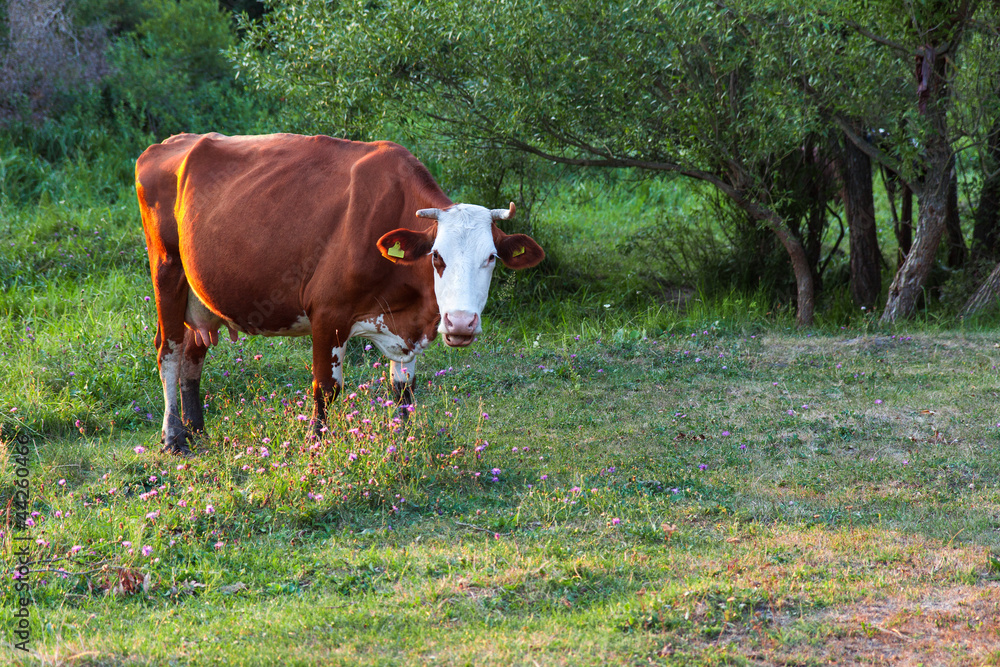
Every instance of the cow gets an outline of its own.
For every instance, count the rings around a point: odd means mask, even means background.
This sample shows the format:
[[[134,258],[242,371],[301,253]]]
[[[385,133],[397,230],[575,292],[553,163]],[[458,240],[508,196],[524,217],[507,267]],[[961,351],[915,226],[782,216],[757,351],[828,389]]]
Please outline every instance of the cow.
[[[161,433],[164,452],[189,456],[189,439],[206,435],[199,387],[205,355],[225,326],[234,342],[240,333],[270,336],[312,336],[313,423],[319,429],[343,385],[342,365],[347,341],[354,336],[369,339],[390,361],[390,374],[397,403],[412,404],[416,355],[426,349],[440,332],[449,347],[466,347],[476,339],[497,258],[510,269],[532,268],[544,258],[544,251],[530,236],[501,232],[495,221],[511,219],[516,208],[496,209],[450,201],[422,163],[402,146],[386,141],[363,143],[328,137],[285,134],[235,136],[179,134],[147,148],[136,162],[136,184],[157,310],[155,344],[165,403]]]

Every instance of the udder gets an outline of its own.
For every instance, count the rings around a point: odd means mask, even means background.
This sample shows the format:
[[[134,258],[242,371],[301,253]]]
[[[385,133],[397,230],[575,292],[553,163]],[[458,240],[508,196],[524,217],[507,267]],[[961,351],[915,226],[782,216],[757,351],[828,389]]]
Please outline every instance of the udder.
[[[185,318],[185,325],[193,331],[197,343],[206,347],[218,344],[218,333],[221,326],[225,325],[229,332],[230,339],[235,343],[238,339],[238,332],[227,322],[206,307],[193,291],[189,289]]]

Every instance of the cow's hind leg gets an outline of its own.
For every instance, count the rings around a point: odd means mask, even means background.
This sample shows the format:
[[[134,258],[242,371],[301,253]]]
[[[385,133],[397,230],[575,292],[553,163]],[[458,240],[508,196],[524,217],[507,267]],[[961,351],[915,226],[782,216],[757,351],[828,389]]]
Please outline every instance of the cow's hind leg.
[[[207,433],[205,429],[200,389],[200,382],[204,361],[208,348],[192,329],[188,329],[185,334],[184,345],[180,374],[180,394],[183,423],[187,431],[187,435],[202,439],[207,438]]]
[[[164,397],[164,411],[161,435],[161,441],[164,446],[164,450],[170,453],[186,455],[190,453],[186,442],[187,434],[181,418],[180,404],[178,400],[178,389],[182,368],[183,342],[180,344],[163,336],[159,346],[158,358],[160,374]]]
[[[162,258],[154,258],[151,262],[158,317],[158,329],[156,339],[158,351],[158,361],[164,398],[164,412],[162,430],[162,440],[165,452],[186,455],[190,453],[187,443],[187,431],[181,418],[181,405],[178,399],[178,391],[184,370],[185,340],[187,332],[184,321],[187,293],[187,282],[178,258],[169,256]]]
[[[399,417],[405,421],[409,414],[413,410],[414,400],[415,374],[415,359],[407,362],[390,361],[390,368],[394,400],[399,407]]]

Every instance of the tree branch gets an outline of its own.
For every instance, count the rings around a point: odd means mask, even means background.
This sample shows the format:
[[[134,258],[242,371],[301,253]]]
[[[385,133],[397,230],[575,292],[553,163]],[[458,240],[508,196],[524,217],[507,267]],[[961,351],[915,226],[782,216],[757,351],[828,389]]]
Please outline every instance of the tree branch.
[[[855,22],[850,20],[845,20],[844,24],[853,29],[860,34],[881,45],[886,46],[906,55],[913,56],[919,55],[923,53],[922,49],[915,50],[906,46],[874,33]],[[824,12],[820,14],[830,16]]]

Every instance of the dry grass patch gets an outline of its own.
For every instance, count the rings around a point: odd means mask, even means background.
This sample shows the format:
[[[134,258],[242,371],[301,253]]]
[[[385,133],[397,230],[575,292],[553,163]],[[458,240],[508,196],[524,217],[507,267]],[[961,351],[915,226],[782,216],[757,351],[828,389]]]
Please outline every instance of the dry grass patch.
[[[980,585],[963,585],[920,591],[907,590],[900,594],[874,598],[797,618],[784,618],[778,626],[794,626],[821,637],[823,641],[800,643],[789,650],[778,647],[767,659],[780,663],[939,665],[959,666],[996,665],[1000,659],[1000,582],[987,582]],[[747,651],[747,658],[760,657],[757,651]]]

